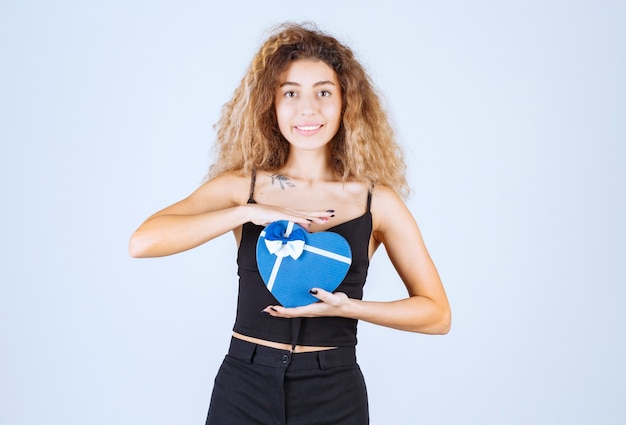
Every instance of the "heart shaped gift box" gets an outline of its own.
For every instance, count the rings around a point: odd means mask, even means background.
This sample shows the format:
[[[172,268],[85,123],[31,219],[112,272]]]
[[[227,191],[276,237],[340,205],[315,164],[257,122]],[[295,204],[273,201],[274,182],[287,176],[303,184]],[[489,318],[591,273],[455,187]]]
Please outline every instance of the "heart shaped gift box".
[[[285,307],[294,307],[307,305],[319,301],[308,292],[313,287],[323,289],[330,292],[334,291],[343,280],[351,264],[352,253],[349,244],[341,235],[331,232],[323,232],[309,233],[302,227],[290,221],[282,220],[271,223],[261,233],[257,242],[256,251],[258,269],[268,289],[281,305]]]

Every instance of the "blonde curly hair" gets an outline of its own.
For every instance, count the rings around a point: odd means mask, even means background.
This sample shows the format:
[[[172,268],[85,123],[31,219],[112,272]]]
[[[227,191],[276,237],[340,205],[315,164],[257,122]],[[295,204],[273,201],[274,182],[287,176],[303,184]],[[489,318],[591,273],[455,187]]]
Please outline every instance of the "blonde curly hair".
[[[215,126],[217,133],[215,160],[209,170],[209,178],[234,170],[248,176],[254,170],[275,170],[286,162],[289,151],[289,144],[279,130],[275,110],[274,99],[279,76],[293,60],[310,59],[322,61],[335,71],[342,90],[343,100],[342,118],[339,130],[330,143],[332,166],[344,180],[368,181],[373,184],[384,184],[403,196],[409,192],[405,175],[406,169],[403,152],[395,141],[393,129],[374,87],[369,77],[350,49],[332,37],[320,31],[312,24],[296,24],[288,23],[277,27],[273,34],[268,38],[254,57],[246,73],[230,101],[223,106],[220,119]]]

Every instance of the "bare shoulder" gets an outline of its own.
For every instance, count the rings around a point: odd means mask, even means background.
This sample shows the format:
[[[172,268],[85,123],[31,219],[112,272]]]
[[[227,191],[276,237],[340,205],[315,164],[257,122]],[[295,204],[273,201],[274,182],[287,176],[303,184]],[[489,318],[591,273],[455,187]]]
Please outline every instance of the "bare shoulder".
[[[166,214],[198,214],[206,212],[219,210],[245,204],[247,200],[250,177],[236,172],[228,172],[212,178],[205,182],[187,197],[153,215],[154,216]]]
[[[384,185],[375,185],[372,192],[372,203],[371,207],[374,214],[382,216],[386,215],[385,213],[391,212],[398,208],[407,208],[404,202],[401,198],[395,191]]]
[[[384,240],[384,234],[392,232],[400,232],[407,226],[412,227],[417,226],[412,214],[400,196],[395,191],[384,185],[376,185],[372,193],[372,201],[371,206],[373,225],[373,232],[377,240]]]
[[[240,172],[236,171],[221,174],[206,181],[195,191],[187,198],[195,202],[208,204],[219,205],[218,208],[209,208],[212,209],[220,209],[245,204],[248,198],[251,176],[247,176]]]

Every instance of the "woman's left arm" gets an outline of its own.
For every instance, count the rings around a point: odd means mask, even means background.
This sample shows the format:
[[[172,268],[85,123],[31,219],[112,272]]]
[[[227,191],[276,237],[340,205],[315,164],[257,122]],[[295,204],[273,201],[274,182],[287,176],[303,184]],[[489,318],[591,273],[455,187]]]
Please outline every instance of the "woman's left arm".
[[[353,318],[380,325],[407,331],[431,334],[444,334],[449,331],[451,322],[450,306],[437,270],[428,252],[415,219],[400,198],[388,188],[377,186],[372,201],[373,231],[374,244],[383,244],[393,265],[407,288],[408,297],[400,300],[385,302],[378,302],[349,299],[343,292],[331,293],[315,288],[318,294],[313,294],[323,302],[307,306],[288,309],[278,306],[270,306],[265,311],[274,316],[287,317],[304,317],[337,316]]]

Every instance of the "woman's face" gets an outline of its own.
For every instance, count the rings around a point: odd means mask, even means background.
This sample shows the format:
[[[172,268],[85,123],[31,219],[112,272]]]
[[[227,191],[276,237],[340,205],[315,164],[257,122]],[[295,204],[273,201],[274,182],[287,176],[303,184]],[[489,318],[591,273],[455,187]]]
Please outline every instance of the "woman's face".
[[[325,146],[336,134],[340,125],[342,109],[342,92],[336,74],[333,69],[322,61],[301,59],[292,62],[280,76],[275,95],[275,102],[276,114],[279,128],[282,134],[294,147],[306,150],[318,149]]]

